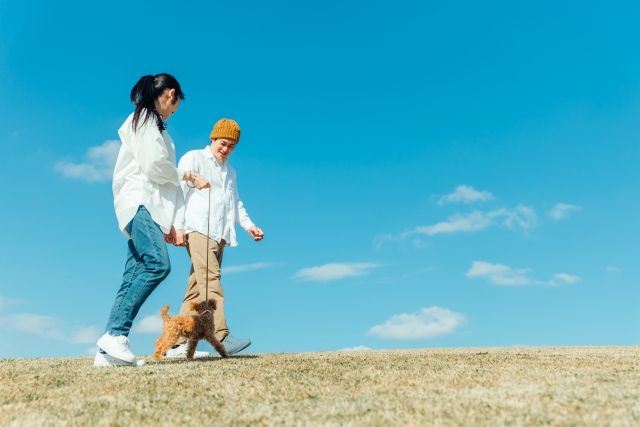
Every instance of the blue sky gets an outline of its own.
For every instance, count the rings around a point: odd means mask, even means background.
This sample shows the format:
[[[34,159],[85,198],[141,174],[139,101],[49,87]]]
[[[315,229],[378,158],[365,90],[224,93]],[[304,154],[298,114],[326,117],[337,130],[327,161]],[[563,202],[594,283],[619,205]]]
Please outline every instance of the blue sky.
[[[206,146],[211,127],[221,116],[236,119],[244,135],[231,160],[238,173],[240,194],[254,222],[266,232],[265,240],[256,244],[238,227],[240,246],[225,251],[223,279],[228,320],[233,335],[253,339],[252,352],[327,351],[363,346],[371,349],[532,345],[634,345],[640,343],[639,193],[638,140],[640,133],[640,5],[634,2],[447,2],[203,2],[178,5],[174,2],[59,3],[9,0],[0,2],[0,181],[4,196],[2,215],[4,244],[0,248],[0,357],[89,355],[98,334],[102,332],[123,271],[127,242],[117,228],[109,175],[118,128],[132,110],[127,95],[141,75],[171,72],[181,83],[187,99],[167,124],[179,154]],[[150,355],[157,332],[157,311],[167,303],[178,312],[190,265],[185,249],[171,248],[172,273],[143,306],[131,336],[133,353]]]

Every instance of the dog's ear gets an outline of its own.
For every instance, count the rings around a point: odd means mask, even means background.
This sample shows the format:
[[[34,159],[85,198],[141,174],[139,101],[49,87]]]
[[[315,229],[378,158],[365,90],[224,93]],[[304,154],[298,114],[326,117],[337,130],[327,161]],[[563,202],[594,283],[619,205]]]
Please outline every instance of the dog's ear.
[[[197,311],[197,306],[194,302],[190,302],[190,310],[193,311]]]
[[[211,299],[210,298],[209,303],[212,307],[215,310],[217,307],[216,301],[215,299]]]

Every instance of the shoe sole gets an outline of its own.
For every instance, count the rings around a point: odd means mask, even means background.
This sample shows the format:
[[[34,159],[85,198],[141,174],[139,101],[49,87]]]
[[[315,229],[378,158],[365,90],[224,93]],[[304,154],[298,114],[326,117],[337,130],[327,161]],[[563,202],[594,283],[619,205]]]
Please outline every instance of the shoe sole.
[[[146,361],[142,360],[136,360],[138,361],[134,364],[120,363],[111,363],[107,361],[101,362],[94,362],[93,366],[96,367],[137,367],[146,366]]]
[[[101,343],[101,342],[105,343],[104,342],[101,337],[96,343],[98,347],[99,347],[112,357],[119,359],[128,364],[130,365],[128,366],[134,366],[136,362],[135,357],[134,355],[134,360],[130,362],[117,356],[110,354],[109,353],[104,347]]]
[[[186,358],[186,356],[185,355],[182,355],[178,356],[164,356],[164,358],[171,359],[177,359]],[[212,354],[207,354],[205,355],[201,355],[195,356],[194,354],[194,358],[201,358],[210,357],[211,355]]]
[[[129,364],[112,364],[108,362],[100,363],[95,363],[95,361],[93,367],[134,367],[137,365]]]

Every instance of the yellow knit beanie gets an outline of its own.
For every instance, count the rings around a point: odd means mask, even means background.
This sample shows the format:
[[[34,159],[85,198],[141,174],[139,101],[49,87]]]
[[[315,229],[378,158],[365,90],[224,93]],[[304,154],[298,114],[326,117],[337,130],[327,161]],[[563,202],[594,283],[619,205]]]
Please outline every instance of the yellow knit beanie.
[[[235,121],[230,119],[222,118],[215,124],[211,133],[210,136],[211,139],[216,138],[229,138],[234,139],[239,142],[241,131],[240,127]]]

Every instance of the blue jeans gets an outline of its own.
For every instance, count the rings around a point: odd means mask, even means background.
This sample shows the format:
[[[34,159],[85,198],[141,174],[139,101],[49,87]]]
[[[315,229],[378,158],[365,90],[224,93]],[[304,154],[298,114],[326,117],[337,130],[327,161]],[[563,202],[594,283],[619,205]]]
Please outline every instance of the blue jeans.
[[[123,335],[128,336],[133,322],[141,306],[158,285],[170,274],[170,262],[167,248],[162,231],[144,206],[140,206],[135,216],[125,228],[131,237],[128,241],[128,255],[122,284],[114,302],[105,331],[115,336]]]

